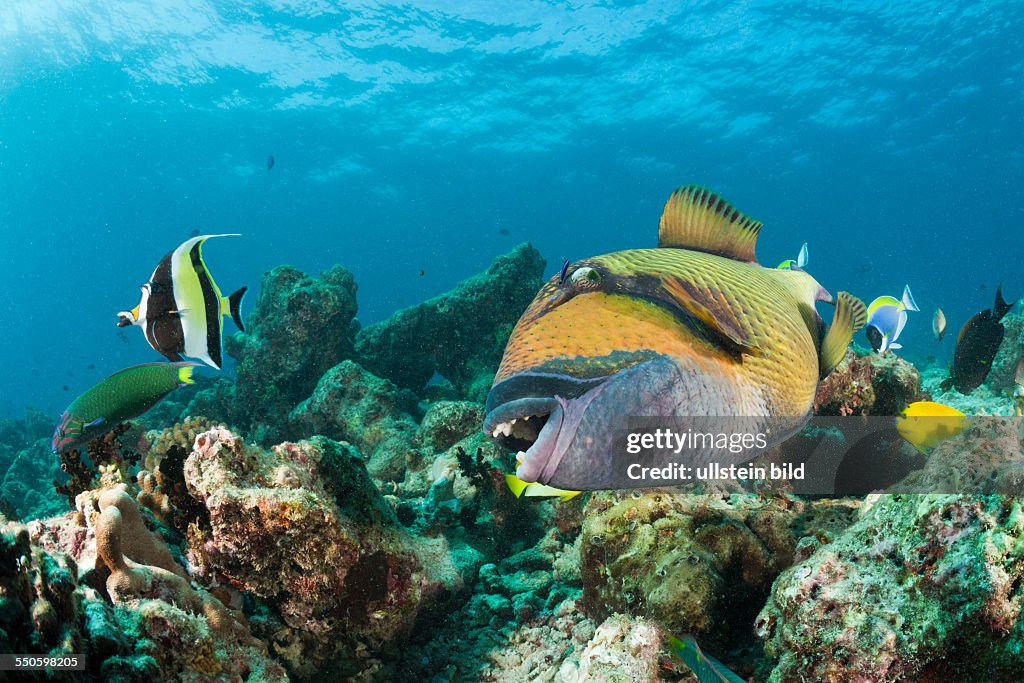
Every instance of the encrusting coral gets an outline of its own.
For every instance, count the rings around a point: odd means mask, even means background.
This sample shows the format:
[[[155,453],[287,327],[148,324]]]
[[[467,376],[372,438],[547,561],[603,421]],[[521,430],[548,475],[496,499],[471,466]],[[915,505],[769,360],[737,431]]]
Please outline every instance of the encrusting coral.
[[[1024,599],[1024,509],[1019,498],[995,496],[917,495],[875,495],[859,521],[837,537],[785,571],[774,583],[770,600],[757,619],[757,629],[770,655],[780,658],[769,680],[946,681],[1019,681],[1021,651],[1024,647],[1024,622],[1021,618],[1021,604]]]
[[[200,576],[232,583],[274,605],[288,634],[278,634],[280,653],[304,676],[318,670],[346,676],[355,672],[367,646],[373,650],[408,633],[421,611],[461,591],[463,580],[450,557],[444,539],[422,539],[405,533],[368,475],[360,455],[349,446],[321,437],[297,443],[285,443],[266,451],[249,446],[227,430],[219,429],[200,435],[184,469],[190,492],[209,509],[210,531],[192,530],[189,555]]]
[[[716,496],[696,496],[665,491],[593,494],[585,507],[581,544],[581,564],[583,576],[583,599],[589,615],[601,619],[618,612],[655,618],[670,631],[721,637],[730,620],[747,611],[753,619],[759,599],[766,595],[772,579],[790,563],[797,541],[790,529],[799,508],[783,498],[761,499],[753,495]]]
[[[309,396],[325,371],[353,355],[357,289],[352,273],[337,265],[313,279],[292,266],[280,266],[265,275],[245,330],[225,339],[226,351],[237,360],[236,379],[232,401],[232,420],[244,427],[261,442],[280,438],[279,430],[287,426],[287,415],[298,403]]]

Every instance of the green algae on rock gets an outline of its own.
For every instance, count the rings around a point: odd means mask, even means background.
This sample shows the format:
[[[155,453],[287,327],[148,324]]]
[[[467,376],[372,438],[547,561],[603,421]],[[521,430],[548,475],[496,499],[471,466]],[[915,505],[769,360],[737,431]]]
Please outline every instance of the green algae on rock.
[[[773,584],[770,600],[757,619],[757,629],[769,654],[780,659],[769,680],[776,682],[799,680],[912,680],[1003,681],[1017,680],[1024,643],[1024,622],[1021,618],[1024,578],[1024,513],[1020,499],[1000,496],[916,495],[877,495],[856,524],[784,572]]]

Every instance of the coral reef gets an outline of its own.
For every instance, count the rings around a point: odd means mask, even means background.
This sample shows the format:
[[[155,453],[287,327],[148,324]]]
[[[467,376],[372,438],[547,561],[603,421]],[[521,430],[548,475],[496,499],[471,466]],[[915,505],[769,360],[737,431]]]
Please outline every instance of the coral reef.
[[[417,425],[408,411],[416,409],[415,398],[398,389],[390,382],[373,375],[353,361],[344,361],[324,373],[311,396],[296,407],[289,416],[292,437],[301,438],[314,435],[321,435],[338,440],[349,441],[368,457],[368,468],[375,477],[386,479],[400,479],[407,463],[417,458]]]
[[[1020,550],[1024,545],[1024,511],[1018,498],[944,495],[908,496],[873,496],[861,519],[834,540],[784,572],[774,584],[769,602],[757,619],[757,629],[770,655],[780,658],[770,681],[813,680],[915,680],[1004,681],[1017,680],[1024,637],[1020,608],[1024,593],[1024,564]]]
[[[25,519],[56,514],[66,509],[66,504],[49,483],[59,475],[58,466],[50,452],[49,443],[54,427],[53,418],[38,410],[27,407],[24,418],[0,420],[0,500],[6,501],[9,513],[7,518],[18,517]]]
[[[751,621],[773,578],[791,562],[797,539],[790,529],[799,509],[786,498],[761,499],[752,495],[716,496],[696,496],[663,491],[634,493],[603,492],[591,496],[584,513],[581,547],[584,600],[588,614],[600,620],[618,612],[656,619],[670,632],[693,633],[701,637],[725,638],[728,623],[749,612]]]
[[[632,618],[618,613],[607,618],[599,627],[580,655],[574,672],[572,659],[567,660],[560,670],[562,681],[582,683],[640,683],[644,681],[657,681],[662,642],[665,636],[657,625],[641,618]]]
[[[226,351],[237,360],[231,419],[262,442],[281,438],[279,431],[287,425],[287,414],[300,402],[309,396],[324,372],[353,355],[353,340],[357,325],[353,319],[357,311],[355,282],[352,273],[340,266],[335,266],[314,279],[291,266],[280,266],[267,273],[262,281],[259,295],[248,319],[247,332],[239,332],[225,340]]]
[[[367,473],[361,457],[349,446],[321,437],[295,444],[285,443],[267,452],[247,446],[227,430],[219,429],[200,435],[184,469],[190,492],[209,510],[211,530],[191,533],[189,556],[200,577],[229,583],[255,595],[277,608],[282,628],[274,636],[275,648],[298,676],[319,674],[350,675],[362,668],[361,658],[409,632],[421,612],[462,591],[462,578],[452,561],[444,539],[417,538],[403,532]]]
[[[885,490],[890,493],[962,493],[1024,495],[1024,449],[1022,445],[1021,421],[1017,418],[1003,417],[977,417],[963,432],[940,443],[930,451],[921,468],[913,471],[898,483]]]
[[[839,365],[819,384],[812,411],[816,415],[840,416],[857,415],[898,415],[911,402],[929,399],[926,393],[922,392],[920,375],[915,367],[893,353],[878,354],[850,349]]]
[[[366,327],[357,335],[356,346],[361,364],[376,375],[389,379],[398,386],[421,392],[436,372],[450,382],[459,396],[482,401],[490,386],[511,330],[540,287],[545,263],[537,250],[529,244],[521,244],[508,254],[497,258],[487,270],[462,282],[452,291],[396,313],[386,320]]]

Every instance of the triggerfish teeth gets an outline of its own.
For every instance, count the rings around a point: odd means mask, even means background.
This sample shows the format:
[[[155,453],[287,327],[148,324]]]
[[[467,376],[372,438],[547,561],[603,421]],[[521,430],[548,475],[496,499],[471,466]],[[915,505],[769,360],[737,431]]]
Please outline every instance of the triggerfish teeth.
[[[715,416],[750,419],[768,435],[769,448],[790,436],[809,416],[818,383],[843,358],[853,334],[866,323],[865,304],[843,291],[834,298],[803,268],[807,263],[806,247],[789,269],[762,268],[756,261],[755,246],[761,223],[744,215],[712,191],[692,185],[679,188],[667,201],[659,224],[659,248],[627,250],[568,263],[543,286],[514,328],[486,403],[485,432],[518,454],[517,481],[543,484],[570,491],[644,486],[624,479],[625,467],[614,464],[627,456],[613,447],[613,437],[622,417]],[[832,325],[827,327],[814,310],[818,300],[836,304]],[[734,456],[739,463],[757,456],[748,452]]]

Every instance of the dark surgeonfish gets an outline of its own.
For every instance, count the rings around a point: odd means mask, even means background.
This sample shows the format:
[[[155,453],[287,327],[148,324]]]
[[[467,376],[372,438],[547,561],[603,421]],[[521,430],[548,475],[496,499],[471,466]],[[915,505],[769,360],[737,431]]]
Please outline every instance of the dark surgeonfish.
[[[660,221],[658,248],[628,250],[585,259],[565,267],[545,284],[514,328],[486,403],[485,432],[511,449],[520,449],[517,479],[572,491],[651,485],[623,481],[626,454],[613,452],[614,424],[619,417],[715,416],[756,420],[759,424],[801,425],[810,413],[818,382],[840,362],[854,334],[867,321],[865,304],[843,291],[837,296],[833,325],[827,329],[815,310],[815,302],[834,300],[808,272],[761,267],[755,259],[755,242],[762,223],[745,216],[716,194],[694,185],[678,189],[668,200]],[[772,430],[768,448],[786,438],[789,433]],[[733,463],[754,457],[734,454]]]
[[[1005,330],[1001,320],[1017,302],[1007,303],[1003,298],[1000,286],[997,290],[993,308],[979,312],[966,322],[959,334],[954,351],[954,360],[949,377],[940,386],[945,391],[955,387],[960,393],[968,394],[981,385],[987,377],[1004,336]]]
[[[200,364],[191,362],[145,364],[126,368],[106,378],[75,399],[62,415],[53,436],[51,448],[54,453],[61,453],[78,448],[108,432],[120,423],[143,414],[176,389],[192,382],[193,368]]]
[[[247,287],[242,287],[228,297],[223,297],[204,263],[201,252],[203,243],[209,238],[235,235],[200,235],[187,240],[160,261],[147,283],[143,285],[140,302],[133,310],[119,312],[118,327],[134,325],[142,327],[148,342],[152,348],[172,361],[180,361],[184,356],[198,359],[219,370],[222,362],[222,316],[230,315],[239,329],[245,331],[239,308]]]

